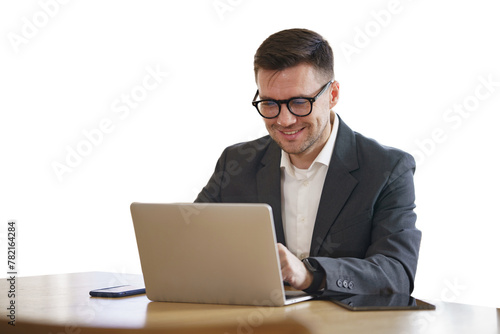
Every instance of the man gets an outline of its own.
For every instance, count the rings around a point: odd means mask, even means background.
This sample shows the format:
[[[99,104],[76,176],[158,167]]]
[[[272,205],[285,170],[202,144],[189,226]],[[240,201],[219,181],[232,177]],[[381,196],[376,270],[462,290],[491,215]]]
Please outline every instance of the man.
[[[197,202],[267,203],[272,206],[283,280],[293,287],[311,293],[317,292],[323,289],[356,294],[401,293],[409,294],[413,291],[421,234],[415,226],[413,173],[415,169],[414,159],[408,154],[397,149],[386,147],[351,130],[333,110],[339,99],[339,83],[333,79],[333,53],[327,41],[315,32],[303,29],[290,29],[273,34],[264,41],[255,54],[254,71],[258,90],[252,103],[263,118],[269,135],[254,141],[233,145],[222,153],[212,177],[197,198]]]

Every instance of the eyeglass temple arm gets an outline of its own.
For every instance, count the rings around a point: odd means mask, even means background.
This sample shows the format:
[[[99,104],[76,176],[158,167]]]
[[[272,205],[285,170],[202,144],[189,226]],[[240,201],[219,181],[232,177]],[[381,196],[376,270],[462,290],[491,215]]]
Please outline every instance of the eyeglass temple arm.
[[[256,102],[255,101],[259,94],[259,90],[257,90],[255,95],[252,101],[252,102]]]

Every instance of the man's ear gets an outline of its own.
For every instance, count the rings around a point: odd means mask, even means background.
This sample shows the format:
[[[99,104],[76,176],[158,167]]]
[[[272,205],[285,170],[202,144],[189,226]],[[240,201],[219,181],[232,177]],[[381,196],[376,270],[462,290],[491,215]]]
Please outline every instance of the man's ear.
[[[338,81],[334,81],[331,85],[331,93],[329,103],[330,110],[331,109],[337,104],[339,97],[339,85]]]

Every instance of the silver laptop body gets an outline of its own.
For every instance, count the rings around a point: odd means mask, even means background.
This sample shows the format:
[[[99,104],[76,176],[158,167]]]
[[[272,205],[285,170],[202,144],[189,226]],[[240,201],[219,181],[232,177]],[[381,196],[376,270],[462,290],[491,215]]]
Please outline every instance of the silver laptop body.
[[[145,284],[147,297],[153,301],[207,303],[270,306],[281,306],[313,298],[300,292],[291,298],[286,298],[282,280],[271,207],[266,204],[191,203],[187,204],[171,204],[131,203],[131,211]]]

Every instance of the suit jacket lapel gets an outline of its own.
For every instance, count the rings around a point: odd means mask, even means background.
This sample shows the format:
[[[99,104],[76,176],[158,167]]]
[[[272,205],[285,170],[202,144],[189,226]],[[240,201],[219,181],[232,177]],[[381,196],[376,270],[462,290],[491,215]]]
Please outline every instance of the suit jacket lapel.
[[[358,182],[350,173],[350,172],[359,168],[356,149],[356,143],[353,131],[338,117],[339,123],[339,127],[335,145],[323,188],[321,196],[311,243],[310,256],[316,256],[329,230]]]
[[[280,168],[281,150],[279,146],[272,140],[261,161],[262,165],[260,170],[257,171],[257,195],[260,203],[268,203],[273,208],[273,216],[277,241],[285,245],[284,229],[283,229],[281,209],[281,172]]]

